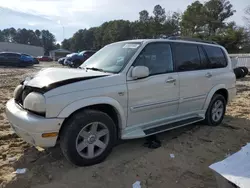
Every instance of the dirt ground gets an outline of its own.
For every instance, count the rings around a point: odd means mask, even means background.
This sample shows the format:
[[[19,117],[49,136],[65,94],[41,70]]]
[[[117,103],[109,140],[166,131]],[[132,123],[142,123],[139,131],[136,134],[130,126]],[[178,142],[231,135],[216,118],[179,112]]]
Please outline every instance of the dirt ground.
[[[164,187],[179,188],[217,187],[212,171],[208,167],[210,164],[223,159],[227,156],[237,151],[248,142],[250,141],[250,76],[237,81],[238,95],[228,107],[225,119],[222,125],[217,127],[210,127],[199,124],[192,125],[182,128],[160,134],[159,137],[162,142],[162,147],[153,150],[143,147],[144,139],[133,140],[124,142],[117,146],[106,160],[102,163],[94,166],[81,168],[73,166],[66,161],[62,155],[59,146],[48,150],[40,151],[26,143],[15,135],[11,129],[5,114],[5,104],[12,95],[15,86],[26,76],[37,71],[43,67],[58,66],[52,63],[42,63],[32,68],[18,69],[0,68],[0,187],[13,188],[17,187],[24,188],[65,188],[78,187],[110,188],[131,187],[136,180],[140,181],[143,188],[147,188],[151,187],[158,188]],[[25,174],[19,175],[12,174],[18,168],[27,168],[28,170]],[[174,154],[175,158],[171,158],[169,154]]]

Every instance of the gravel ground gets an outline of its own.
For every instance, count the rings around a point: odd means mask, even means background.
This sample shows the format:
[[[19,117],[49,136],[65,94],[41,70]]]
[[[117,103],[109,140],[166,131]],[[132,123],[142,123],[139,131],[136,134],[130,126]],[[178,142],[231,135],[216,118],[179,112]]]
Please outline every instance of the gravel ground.
[[[5,114],[5,104],[8,99],[12,97],[12,93],[16,85],[27,75],[35,72],[44,67],[59,66],[54,63],[42,63],[32,68],[26,68],[22,69],[12,68],[0,68],[0,177],[0,187],[15,188],[14,187],[50,188],[91,187],[100,188],[113,187],[117,188],[124,187],[131,187],[136,180],[140,181],[143,188],[151,187],[155,187],[159,188],[164,187],[178,188],[187,187],[216,187],[215,179],[212,172],[208,167],[210,164],[223,159],[227,156],[237,151],[250,140],[250,76],[237,81],[238,94],[228,107],[226,116],[221,126],[215,127],[210,127],[200,124],[196,124],[160,134],[159,137],[162,142],[162,147],[153,150],[143,147],[144,139],[133,140],[124,142],[117,146],[106,160],[102,163],[94,166],[78,168],[73,166],[66,161],[62,155],[59,147],[52,148],[47,150],[40,151],[26,143],[15,135],[11,129]],[[24,175],[15,175],[13,172],[18,168],[27,168],[28,170]],[[176,158],[171,158],[169,154],[174,154]],[[13,157],[18,160],[13,162]]]

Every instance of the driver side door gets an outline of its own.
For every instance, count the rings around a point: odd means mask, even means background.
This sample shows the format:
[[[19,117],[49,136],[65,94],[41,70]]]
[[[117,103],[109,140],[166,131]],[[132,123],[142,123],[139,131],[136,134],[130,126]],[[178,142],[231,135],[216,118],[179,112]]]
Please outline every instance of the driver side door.
[[[178,110],[179,96],[179,78],[178,74],[174,72],[174,67],[173,63],[171,47],[169,43],[158,42],[148,44],[138,56],[132,66],[145,66],[149,68],[150,75],[148,77],[134,80],[128,79],[127,78],[128,97],[128,117],[127,126],[141,126],[144,128],[157,126],[161,123],[165,123],[170,116],[176,115]]]

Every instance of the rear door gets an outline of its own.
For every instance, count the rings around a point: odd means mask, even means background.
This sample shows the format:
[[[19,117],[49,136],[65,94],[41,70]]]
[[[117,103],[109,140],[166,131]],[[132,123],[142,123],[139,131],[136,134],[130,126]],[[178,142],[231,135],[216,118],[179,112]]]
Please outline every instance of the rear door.
[[[173,43],[174,58],[176,66],[176,71],[178,72],[180,81],[180,96],[178,113],[179,115],[183,114],[194,113],[202,109],[208,92],[211,88],[211,84],[210,77],[206,69],[207,65],[207,60],[203,50],[200,45],[189,43]]]
[[[227,84],[231,85],[232,82],[230,78],[230,73],[227,68],[226,69],[228,63],[225,55],[223,51],[220,47],[214,46],[204,45],[203,47],[206,53],[209,60],[208,67],[207,71],[210,73],[210,79],[213,85],[214,86],[219,84],[222,83],[227,85]],[[224,79],[227,78],[229,79]]]

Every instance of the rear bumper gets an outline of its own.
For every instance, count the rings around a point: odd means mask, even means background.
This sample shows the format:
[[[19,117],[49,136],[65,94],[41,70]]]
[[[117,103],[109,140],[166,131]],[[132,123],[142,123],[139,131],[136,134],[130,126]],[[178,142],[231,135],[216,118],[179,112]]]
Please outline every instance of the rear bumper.
[[[12,99],[7,102],[6,107],[6,115],[14,131],[27,142],[33,145],[35,145],[43,147],[51,147],[55,146],[57,139],[57,137],[53,137],[43,138],[42,135],[44,133],[59,132],[59,130],[64,119],[54,118],[47,118],[36,115],[26,111],[26,110],[22,109],[19,105],[15,103],[14,99]]]

